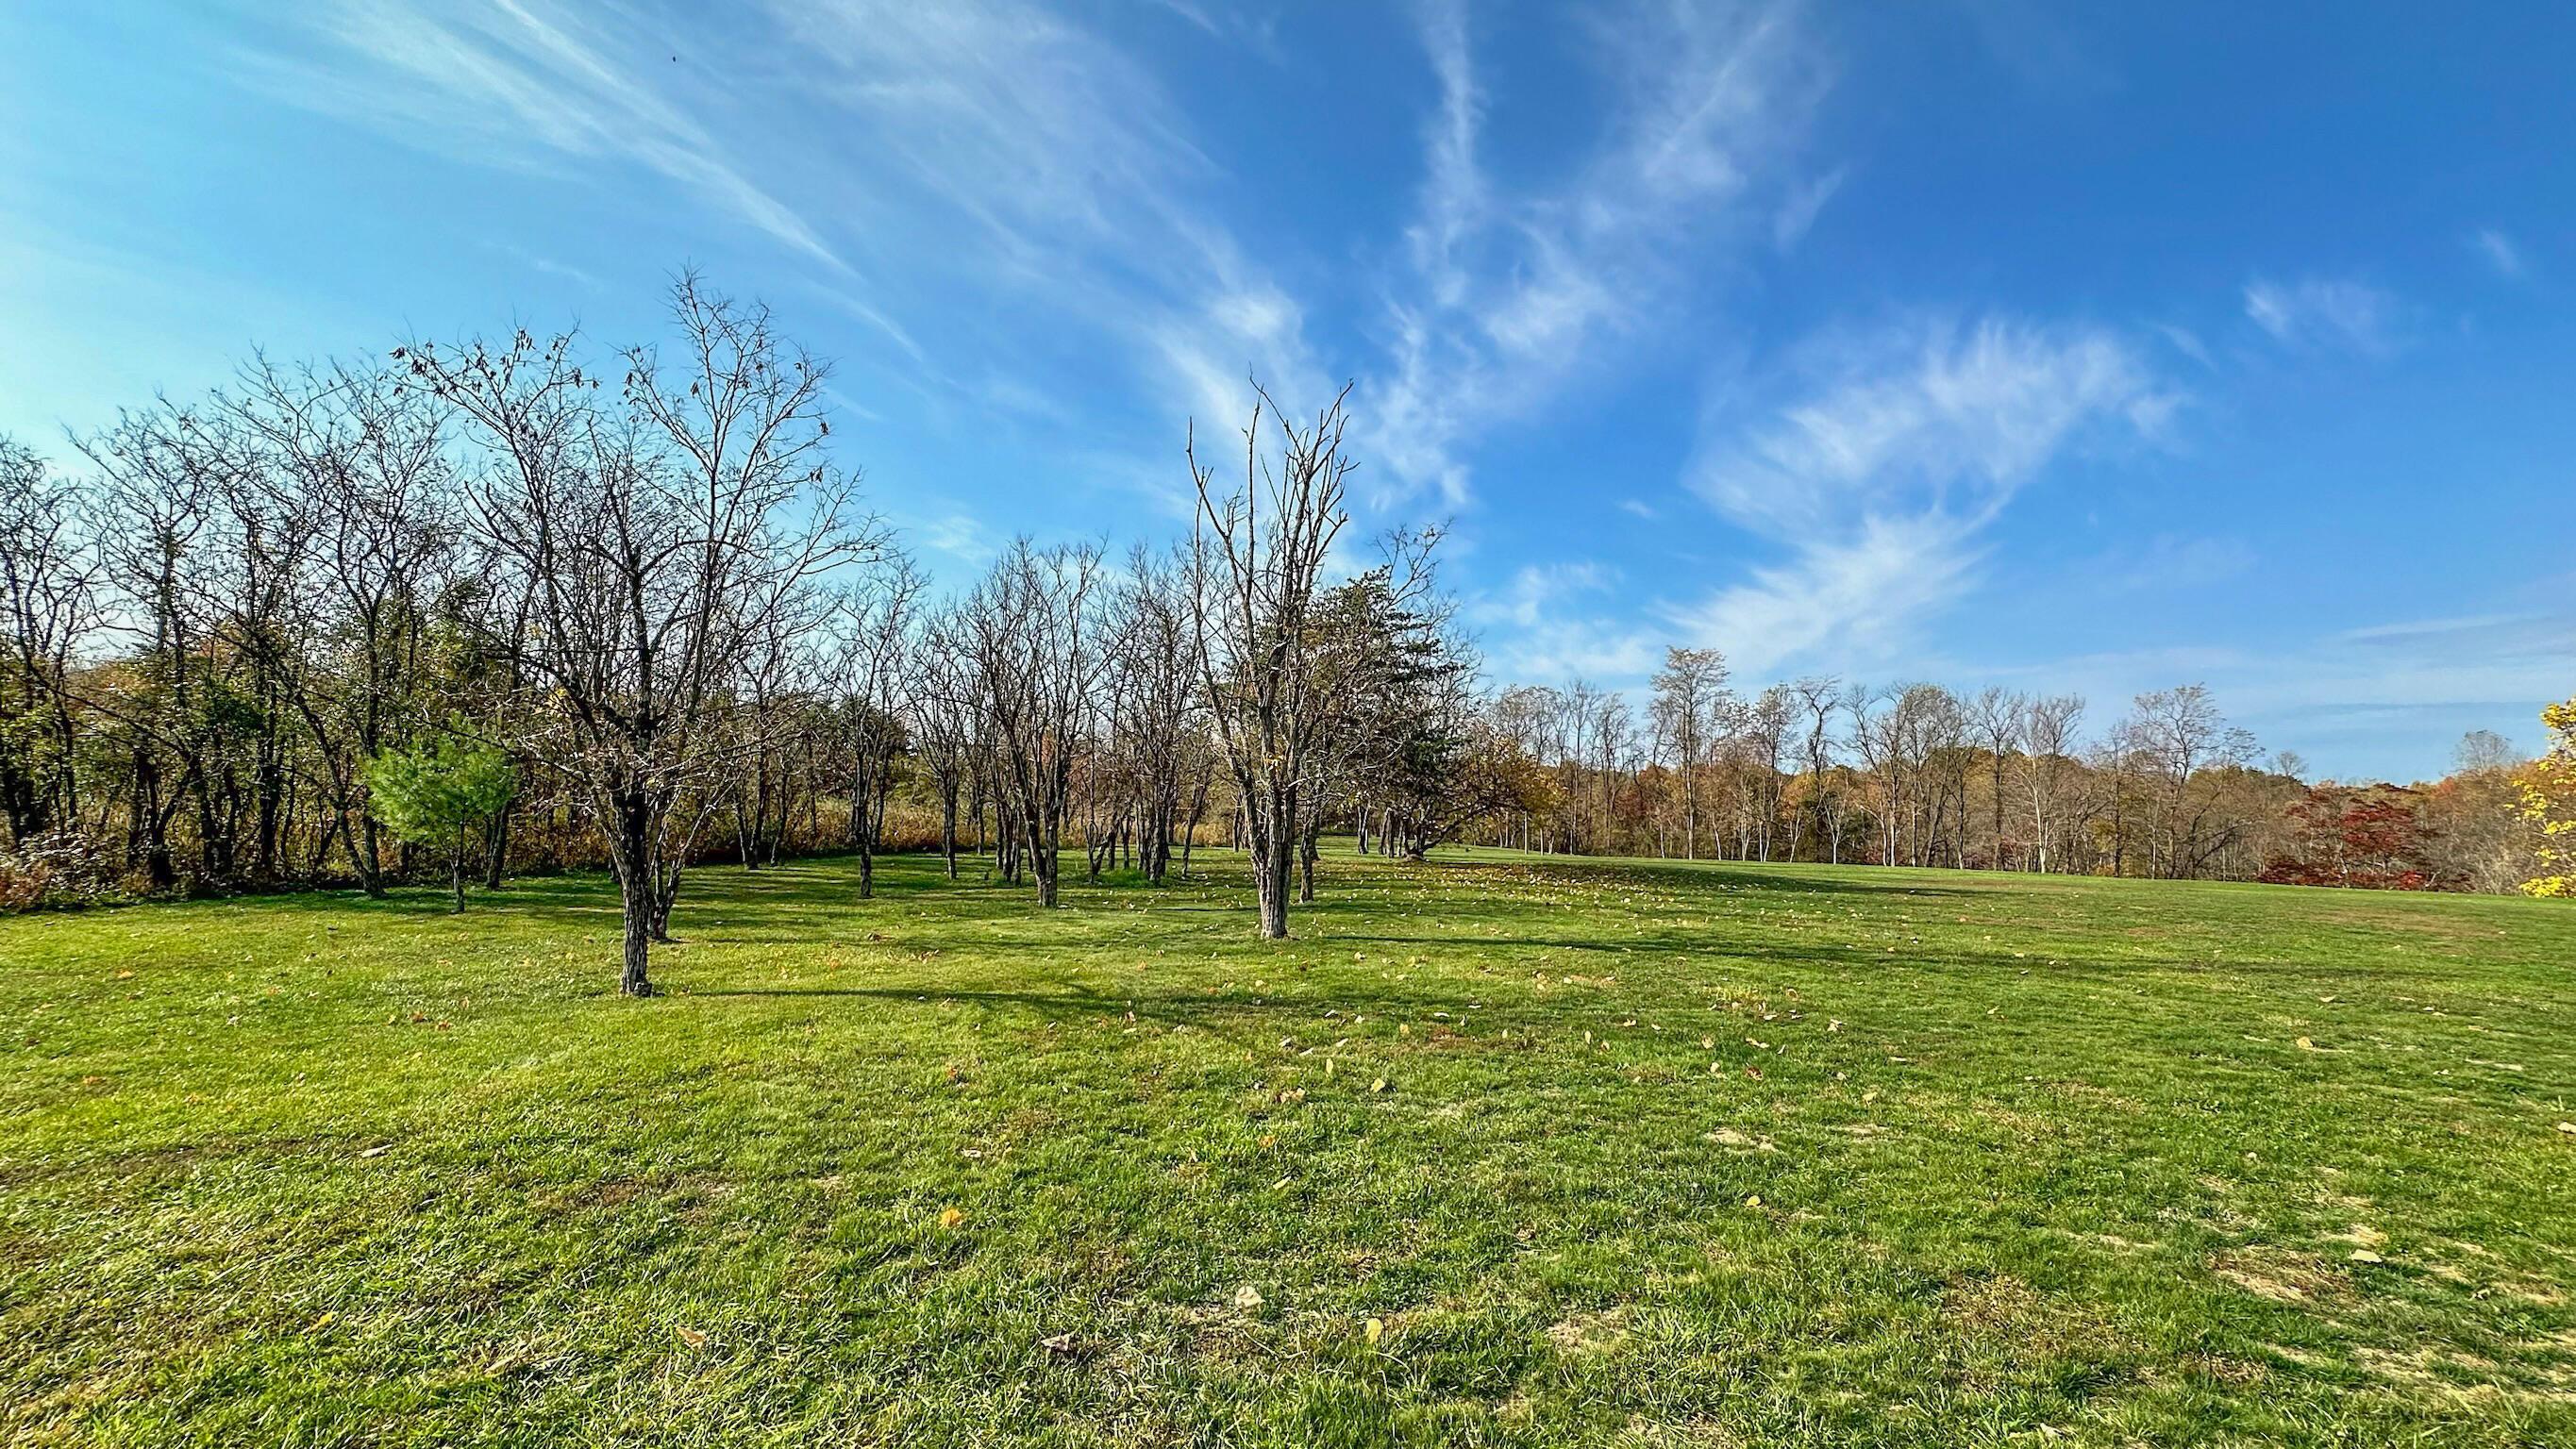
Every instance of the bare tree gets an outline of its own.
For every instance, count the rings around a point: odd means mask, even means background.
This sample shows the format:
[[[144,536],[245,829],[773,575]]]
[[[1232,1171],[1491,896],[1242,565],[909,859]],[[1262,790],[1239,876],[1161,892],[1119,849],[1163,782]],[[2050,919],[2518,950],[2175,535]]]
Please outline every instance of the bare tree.
[[[2479,729],[2466,732],[2455,747],[2453,769],[2458,774],[2478,774],[2509,769],[2525,762],[2527,755],[2504,736],[2492,730]],[[2283,771],[2296,775],[2296,771]]]
[[[2026,701],[2020,694],[1990,686],[1978,692],[1968,710],[1968,723],[1973,736],[1986,752],[1990,776],[1991,840],[1988,868],[2006,869],[2007,849],[2004,802],[2007,766],[2021,747]]]
[[[225,764],[219,712],[208,708],[210,693],[221,694],[223,657],[206,645],[215,630],[203,587],[216,571],[205,564],[222,525],[222,489],[229,460],[208,445],[193,414],[164,402],[141,412],[121,414],[118,423],[78,443],[102,477],[100,554],[102,576],[114,593],[113,626],[137,641],[136,667],[94,681],[78,702],[122,725],[127,824],[124,856],[158,889],[178,882],[171,840],[173,820],[192,803],[196,806],[201,875],[218,882],[231,876],[230,837],[218,804]]]
[[[1593,769],[1601,793],[1600,810],[1605,832],[1619,830],[1622,771],[1633,768],[1629,761],[1635,740],[1635,716],[1626,696],[1615,692],[1603,695],[1597,706],[1592,728],[1597,754]]]
[[[1825,855],[1825,842],[1830,838],[1838,860],[1838,837],[1827,834],[1833,828],[1827,804],[1825,776],[1832,763],[1832,722],[1842,705],[1842,684],[1834,677],[1806,677],[1787,685],[1784,699],[1795,707],[1795,715],[1800,727],[1800,751],[1809,775],[1808,808],[1816,820],[1819,844],[1814,859]],[[1796,860],[1800,826],[1793,821],[1789,858]]]
[[[1714,649],[1668,648],[1664,667],[1654,678],[1653,714],[1659,734],[1673,749],[1678,777],[1686,859],[1696,859],[1702,767],[1706,762],[1726,691],[1727,669],[1723,655]]]
[[[366,765],[402,738],[419,700],[430,597],[445,575],[457,528],[448,508],[451,479],[435,402],[384,370],[340,366],[284,372],[261,359],[245,375],[242,393],[222,401],[243,434],[262,443],[276,467],[261,474],[262,492],[278,509],[280,571],[289,575],[291,624],[304,646],[287,650],[264,629],[242,629],[243,647],[274,659],[286,699],[312,739],[339,834],[362,887],[373,896],[385,893],[377,821],[364,800]]]
[[[1100,550],[1095,546],[1061,546],[1040,550],[1021,538],[995,565],[969,601],[971,648],[981,680],[1001,786],[1043,908],[1059,905],[1059,854],[1073,799],[1073,777],[1103,660],[1098,633]]]
[[[920,758],[939,797],[942,817],[942,855],[947,878],[957,880],[961,797],[972,781],[984,752],[982,698],[973,668],[970,642],[974,636],[969,616],[959,611],[943,611],[924,620],[912,647],[917,676],[912,694],[912,732]]]
[[[875,862],[894,785],[896,763],[907,743],[906,722],[913,717],[912,698],[919,681],[912,646],[916,643],[915,615],[924,582],[909,557],[889,549],[878,567],[864,570],[839,598],[832,659],[836,685],[840,752],[848,770],[849,839],[860,855],[860,899],[872,898]]]
[[[1240,793],[1259,912],[1258,933],[1265,939],[1285,939],[1291,879],[1308,791],[1325,767],[1325,730],[1333,714],[1333,683],[1312,626],[1319,578],[1347,518],[1343,505],[1345,482],[1355,465],[1345,452],[1347,386],[1308,426],[1292,424],[1260,389],[1244,437],[1244,478],[1240,489],[1220,489],[1213,468],[1197,461],[1194,430],[1184,450],[1199,503],[1191,558],[1198,664],[1217,740]],[[1265,420],[1276,434],[1276,457],[1265,451]]]
[[[1136,782],[1137,845],[1142,870],[1149,883],[1162,884],[1171,865],[1174,837],[1181,824],[1199,693],[1188,553],[1178,550],[1160,554],[1139,545],[1130,554],[1127,580],[1116,596],[1113,644],[1118,660],[1120,736]]]
[[[2243,770],[2256,751],[2251,734],[2228,725],[2203,685],[2192,684],[2136,696],[2134,711],[2123,732],[2143,768],[2153,777],[2158,788],[2152,798],[2157,872],[2169,878],[2195,877],[2210,858],[2236,841],[2246,824],[2215,776]]]
[[[2033,696],[2024,702],[2020,737],[2026,757],[2024,781],[2032,812],[2034,866],[2043,874],[2051,869],[2050,844],[2066,776],[2079,766],[2074,757],[2085,701],[2078,695]]]
[[[1768,686],[1738,714],[1730,746],[1744,784],[1740,831],[1750,831],[1751,840],[1740,839],[1739,854],[1750,859],[1750,846],[1757,841],[1763,861],[1771,860],[1783,793],[1782,761],[1796,720],[1791,694],[1784,686]]]
[[[97,561],[83,534],[76,496],[32,451],[0,435],[0,641],[7,648],[0,675],[0,811],[16,844],[80,822],[80,793],[75,757],[80,738],[66,689],[77,643],[97,624]]]
[[[781,344],[765,308],[732,303],[684,274],[671,289],[678,356],[669,365],[651,348],[628,352],[614,404],[597,398],[602,380],[576,360],[570,335],[541,343],[522,330],[502,346],[410,344],[397,352],[414,382],[467,421],[490,456],[468,489],[472,523],[491,560],[530,583],[528,624],[542,726],[522,747],[579,784],[620,879],[624,940],[620,990],[649,995],[648,943],[664,938],[683,863],[734,762],[758,740],[718,726],[735,697],[742,666],[793,620],[795,602],[832,570],[881,548],[882,532],[850,511],[854,482],[827,462],[823,366]]]

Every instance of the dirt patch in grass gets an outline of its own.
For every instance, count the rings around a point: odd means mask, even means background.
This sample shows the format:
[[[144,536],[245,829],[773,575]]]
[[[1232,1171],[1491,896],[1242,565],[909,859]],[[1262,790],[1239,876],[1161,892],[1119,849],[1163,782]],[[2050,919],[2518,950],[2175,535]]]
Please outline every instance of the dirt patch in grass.
[[[2273,1245],[2255,1244],[2220,1252],[2210,1259],[2211,1272],[2247,1291],[2274,1302],[2305,1304],[2343,1296],[2351,1290],[2345,1274],[2324,1257]]]
[[[2120,1347],[2121,1335],[2098,1313],[2073,1298],[2043,1293],[2023,1280],[2006,1274],[1960,1280],[1945,1290],[1941,1304],[1948,1321],[1982,1339],[2013,1345],[2017,1355],[2063,1353],[2091,1356]]]
[[[1591,1357],[1613,1352],[1625,1339],[1630,1311],[1625,1305],[1608,1309],[1572,1314],[1549,1326],[1545,1335],[1559,1353],[1568,1357]]]

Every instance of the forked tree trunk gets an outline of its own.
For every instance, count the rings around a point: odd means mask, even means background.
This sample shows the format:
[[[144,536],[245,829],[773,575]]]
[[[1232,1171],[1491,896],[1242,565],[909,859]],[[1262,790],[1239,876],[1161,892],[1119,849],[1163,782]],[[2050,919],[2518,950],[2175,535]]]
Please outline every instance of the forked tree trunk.
[[[1240,817],[1244,843],[1254,873],[1259,914],[1259,936],[1265,940],[1288,939],[1288,911],[1294,882],[1299,836],[1296,791],[1274,787],[1254,798],[1248,791],[1246,806]]]

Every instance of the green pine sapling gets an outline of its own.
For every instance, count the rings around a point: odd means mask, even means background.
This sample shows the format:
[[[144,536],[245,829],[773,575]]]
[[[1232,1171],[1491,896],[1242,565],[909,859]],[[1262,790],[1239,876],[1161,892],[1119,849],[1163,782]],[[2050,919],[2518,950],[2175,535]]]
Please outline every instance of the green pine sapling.
[[[387,749],[369,763],[366,773],[371,812],[399,837],[417,845],[446,848],[456,912],[465,908],[465,866],[471,845],[509,805],[516,788],[516,770],[504,752],[448,731],[423,744]]]

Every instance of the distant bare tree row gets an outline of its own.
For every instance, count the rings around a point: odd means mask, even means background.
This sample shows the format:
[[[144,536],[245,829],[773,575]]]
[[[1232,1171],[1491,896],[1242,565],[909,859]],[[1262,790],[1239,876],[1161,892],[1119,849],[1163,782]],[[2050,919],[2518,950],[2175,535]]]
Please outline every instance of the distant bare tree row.
[[[2140,695],[2098,737],[2086,738],[2083,698],[1988,688],[1968,696],[1925,682],[1875,689],[1831,678],[1805,677],[1739,695],[1717,650],[1672,648],[1656,677],[1642,724],[1626,698],[1584,685],[1504,690],[1496,712],[1521,752],[1546,767],[1545,805],[1495,825],[1493,840],[1541,849],[1696,858],[1837,862],[2186,878],[2288,878],[2325,800],[2350,793],[2344,786],[2306,786],[2294,755],[2263,761],[2252,735],[2227,723],[2204,686],[2187,685]],[[2509,890],[2529,862],[2508,779],[2517,763],[2498,737],[2475,737],[2453,777],[2428,791],[2379,790],[2410,801],[2409,864],[2372,877],[2467,889]]]

